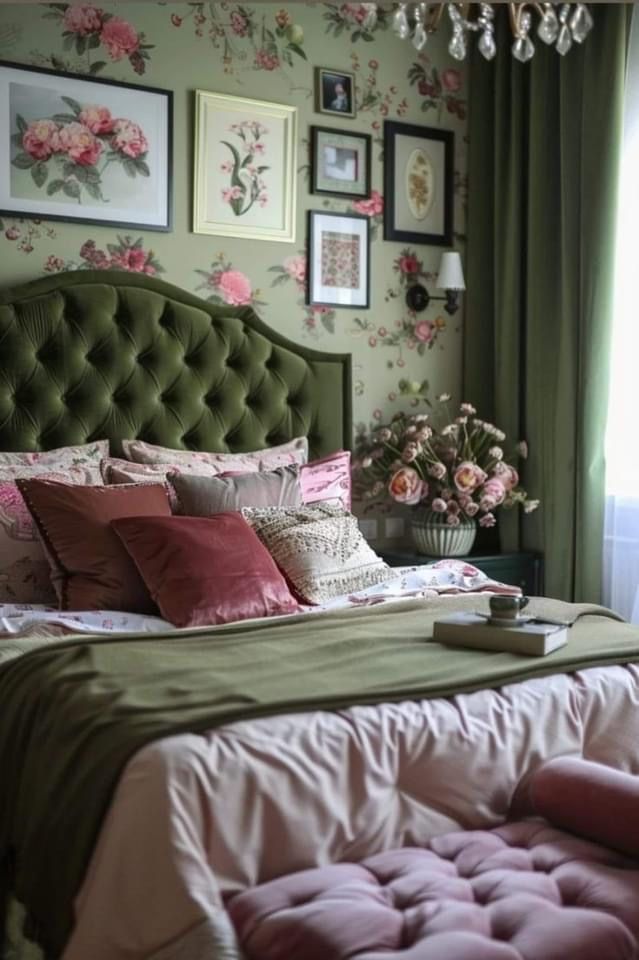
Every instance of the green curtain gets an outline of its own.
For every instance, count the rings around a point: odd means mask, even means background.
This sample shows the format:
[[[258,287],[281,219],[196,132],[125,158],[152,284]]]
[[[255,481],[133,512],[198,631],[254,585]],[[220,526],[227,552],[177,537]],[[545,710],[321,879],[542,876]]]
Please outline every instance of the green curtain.
[[[476,404],[481,417],[492,418],[511,437],[527,439],[531,451],[523,472],[528,494],[543,501],[538,512],[527,516],[500,511],[499,530],[502,550],[539,549],[545,557],[545,593],[562,599],[597,601],[600,597],[604,498],[604,443],[609,379],[617,176],[621,145],[626,54],[632,4],[590,4],[596,24],[584,43],[562,58],[535,37],[536,52],[529,64],[520,64],[509,54],[511,39],[506,20],[500,16],[497,57],[489,64],[475,50],[470,66],[469,181],[466,313],[464,345],[464,398]]]

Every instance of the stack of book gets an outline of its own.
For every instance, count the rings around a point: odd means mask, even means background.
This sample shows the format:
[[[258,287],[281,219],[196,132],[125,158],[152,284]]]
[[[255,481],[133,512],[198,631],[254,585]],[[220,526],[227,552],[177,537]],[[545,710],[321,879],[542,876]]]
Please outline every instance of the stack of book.
[[[434,623],[434,640],[450,646],[458,646],[536,656],[544,656],[565,645],[568,638],[569,624],[545,622],[527,617],[514,618],[509,621],[504,617],[500,623],[495,622],[496,618],[488,618],[478,614],[464,614],[460,613],[445,617]]]

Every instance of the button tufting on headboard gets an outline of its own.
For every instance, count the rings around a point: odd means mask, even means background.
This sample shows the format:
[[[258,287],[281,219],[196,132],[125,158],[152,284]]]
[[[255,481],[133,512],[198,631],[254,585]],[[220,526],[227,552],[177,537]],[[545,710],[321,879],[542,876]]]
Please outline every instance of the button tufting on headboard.
[[[42,449],[106,437],[116,442],[129,436],[168,446],[240,452],[282,442],[310,431],[311,456],[320,456],[351,444],[351,370],[350,355],[323,353],[293,343],[265,325],[249,308],[216,307],[156,278],[126,273],[89,271],[58,274],[0,293],[0,386],[0,450]]]

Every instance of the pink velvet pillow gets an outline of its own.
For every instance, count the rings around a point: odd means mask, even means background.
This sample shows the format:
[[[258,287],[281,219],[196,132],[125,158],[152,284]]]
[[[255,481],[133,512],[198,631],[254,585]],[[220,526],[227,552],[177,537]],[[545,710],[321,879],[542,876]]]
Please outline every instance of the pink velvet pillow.
[[[351,505],[351,455],[349,451],[340,451],[304,465],[300,468],[300,483],[303,503],[308,504],[329,501],[339,501],[345,509],[350,511]]]
[[[157,604],[163,617],[178,627],[218,624],[251,618],[294,613],[298,606],[276,564],[249,525],[238,513],[224,513],[211,517],[131,517],[114,520],[111,525],[135,563],[153,599]]]

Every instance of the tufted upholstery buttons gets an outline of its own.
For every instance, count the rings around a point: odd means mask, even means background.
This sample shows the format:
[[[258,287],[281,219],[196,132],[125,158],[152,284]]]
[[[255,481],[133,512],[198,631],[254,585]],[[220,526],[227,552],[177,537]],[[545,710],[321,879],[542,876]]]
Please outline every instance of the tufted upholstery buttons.
[[[14,292],[14,300],[7,306],[0,293],[0,381],[11,384],[11,393],[0,397],[0,450],[33,449],[37,434],[53,447],[77,442],[79,434],[118,440],[130,433],[133,423],[141,440],[178,448],[188,436],[194,449],[219,450],[222,436],[228,437],[227,451],[240,452],[262,447],[265,435],[276,436],[279,442],[303,434],[305,424],[317,424],[311,456],[326,454],[345,445],[343,408],[349,404],[339,384],[346,383],[344,360],[319,358],[305,347],[289,348],[253,328],[249,311],[219,308],[186,295],[183,302],[175,291],[154,278],[73,273],[34,282]],[[301,389],[312,380],[313,392]]]
[[[639,946],[639,862],[631,864],[622,855],[530,820],[489,830],[447,834],[432,841],[430,849],[407,848],[379,854],[356,864],[342,863],[285,876],[241,893],[230,900],[229,912],[248,960],[280,960],[282,945],[295,944],[295,956],[315,960],[372,960],[379,954],[386,960],[402,960],[407,951],[418,960],[635,960]],[[550,872],[539,872],[534,859],[551,864]],[[544,855],[534,858],[536,849]]]

